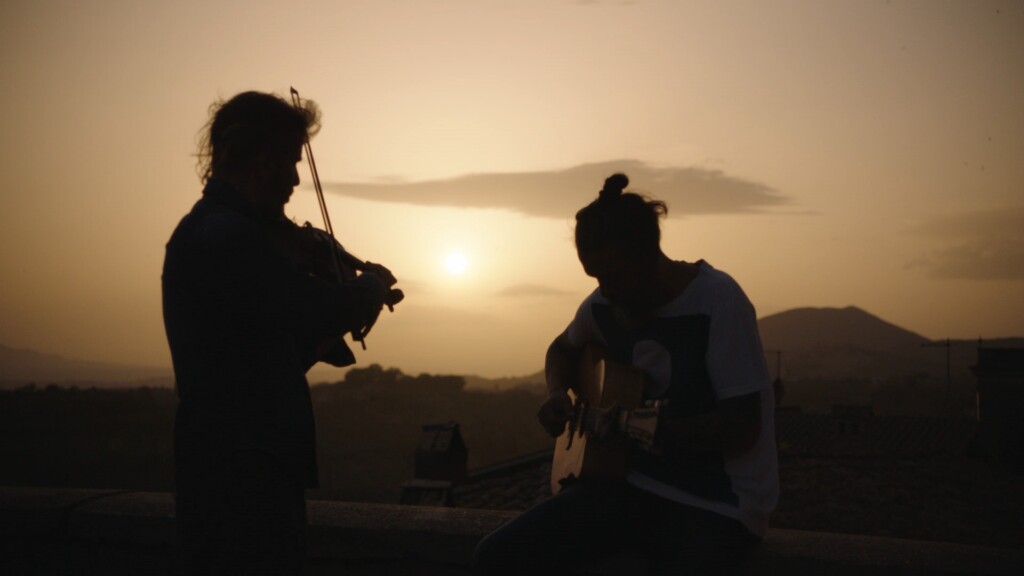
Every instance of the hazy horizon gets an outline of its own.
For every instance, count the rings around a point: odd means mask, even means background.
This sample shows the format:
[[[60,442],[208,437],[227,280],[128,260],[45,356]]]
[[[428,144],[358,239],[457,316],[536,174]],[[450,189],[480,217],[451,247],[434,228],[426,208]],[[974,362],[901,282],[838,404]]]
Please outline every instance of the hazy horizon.
[[[891,323],[855,306],[840,308],[795,308],[759,318],[766,357],[774,376],[784,367],[783,377],[786,381],[817,379],[877,381],[881,378],[891,378],[894,383],[905,377],[916,378],[928,374],[937,379],[951,367],[958,380],[973,380],[971,368],[977,361],[977,346],[1024,347],[1024,335],[983,341],[972,339],[930,340],[912,330]],[[152,366],[102,363],[80,358],[70,358],[37,350],[11,348],[0,341],[0,389],[15,389],[27,384],[110,388],[155,387],[172,387],[174,375],[171,366]],[[467,389],[504,389],[522,382],[543,382],[543,361],[538,358],[534,369],[512,374],[486,375],[439,370],[433,375],[454,375],[465,377]],[[361,363],[342,369],[318,363],[306,375],[313,385],[336,383],[345,380],[349,369],[366,367],[370,364]],[[384,370],[397,370],[409,378],[422,373],[400,365],[381,365]],[[950,358],[937,349],[952,345]]]
[[[795,307],[856,307],[933,340],[1024,336],[1024,107],[1024,4],[995,1],[762,2],[570,1],[309,2],[301,10],[286,2],[264,0],[239,6],[217,1],[140,4],[126,0],[89,3],[45,0],[0,5],[4,73],[0,232],[0,344],[76,358],[145,366],[170,366],[160,310],[160,275],[165,241],[202,190],[195,171],[195,142],[211,102],[251,88],[286,95],[291,85],[321,106],[324,126],[312,144],[335,229],[347,249],[393,269],[408,297],[393,314],[383,313],[358,363],[400,367],[409,373],[454,373],[498,377],[535,372],[551,339],[565,327],[594,282],[583,274],[572,247],[573,214],[593,197],[611,171],[626,171],[637,190],[669,202],[662,247],[676,260],[705,260],[739,280],[762,317]],[[304,164],[288,216],[320,222]]]

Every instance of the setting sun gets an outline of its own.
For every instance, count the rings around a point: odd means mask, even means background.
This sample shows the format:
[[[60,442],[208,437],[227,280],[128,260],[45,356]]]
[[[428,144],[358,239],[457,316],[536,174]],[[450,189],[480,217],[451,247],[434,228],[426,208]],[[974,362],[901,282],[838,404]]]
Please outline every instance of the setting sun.
[[[445,258],[444,267],[447,272],[453,275],[461,275],[468,269],[468,261],[464,254],[456,252],[450,254]]]

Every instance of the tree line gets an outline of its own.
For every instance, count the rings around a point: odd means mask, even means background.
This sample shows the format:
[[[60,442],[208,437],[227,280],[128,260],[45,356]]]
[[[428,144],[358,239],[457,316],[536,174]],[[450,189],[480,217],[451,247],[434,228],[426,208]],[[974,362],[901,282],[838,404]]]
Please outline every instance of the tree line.
[[[552,442],[535,423],[535,413],[544,392],[536,386],[495,392],[466,390],[462,376],[423,374],[413,376],[375,364],[350,370],[342,382],[314,386],[311,390],[317,426],[321,485],[310,497],[373,502],[397,502],[401,483],[412,478],[414,452],[424,423],[453,420],[459,423],[469,451],[469,468],[482,466],[548,447]],[[173,423],[177,399],[172,389],[160,388],[105,389],[30,385],[0,394],[0,483],[7,485],[172,491],[173,487]]]

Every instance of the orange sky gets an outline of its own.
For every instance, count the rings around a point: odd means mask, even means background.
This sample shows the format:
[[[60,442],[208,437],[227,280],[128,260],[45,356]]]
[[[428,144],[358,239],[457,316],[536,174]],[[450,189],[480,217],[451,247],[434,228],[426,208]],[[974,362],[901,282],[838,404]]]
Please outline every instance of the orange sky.
[[[462,1],[154,2],[33,0],[0,4],[0,60],[3,72],[0,184],[0,343],[73,357],[135,364],[170,365],[160,315],[159,277],[165,239],[200,193],[192,154],[210,102],[250,88],[286,93],[292,84],[323,107],[325,125],[313,144],[336,230],[350,251],[393,268],[409,298],[379,321],[359,362],[377,362],[411,372],[521,375],[540,369],[544,350],[593,285],[576,262],[571,243],[573,212],[592,198],[608,172],[625,169],[637,188],[670,202],[664,248],[675,259],[705,259],[738,278],[762,316],[800,306],[856,306],[929,338],[1024,336],[1024,4],[1017,2],[792,1],[658,2]],[[298,220],[317,220],[316,202],[305,182],[287,209]],[[456,276],[443,266],[450,253],[463,253],[468,269]]]

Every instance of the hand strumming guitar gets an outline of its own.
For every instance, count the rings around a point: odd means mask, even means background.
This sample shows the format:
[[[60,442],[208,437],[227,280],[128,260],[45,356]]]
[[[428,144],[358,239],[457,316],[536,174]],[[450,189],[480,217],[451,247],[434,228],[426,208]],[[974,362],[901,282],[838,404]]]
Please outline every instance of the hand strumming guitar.
[[[541,407],[538,412],[537,416],[540,423],[547,433],[553,437],[559,437],[564,431],[565,425],[573,415],[574,406],[571,399],[565,391],[559,392],[552,392],[548,399]]]
[[[665,405],[666,401],[647,401],[643,407],[624,409],[617,404],[604,409],[596,408],[590,409],[593,414],[593,420],[591,433],[594,440],[602,440],[618,434],[624,435],[639,445],[642,449],[649,450],[653,448],[654,440],[658,425],[659,410]]]

